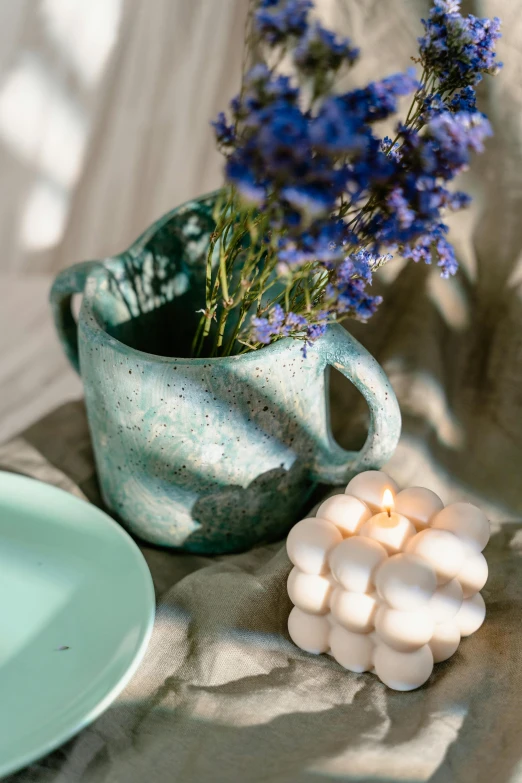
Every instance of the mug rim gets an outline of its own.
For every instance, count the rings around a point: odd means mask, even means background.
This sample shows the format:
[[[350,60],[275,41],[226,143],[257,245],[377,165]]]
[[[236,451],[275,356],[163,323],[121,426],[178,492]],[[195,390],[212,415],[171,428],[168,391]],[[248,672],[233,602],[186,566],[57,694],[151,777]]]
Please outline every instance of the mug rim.
[[[292,347],[296,348],[301,341],[286,336],[275,342],[244,354],[216,357],[187,357],[165,356],[161,354],[153,354],[128,345],[112,335],[100,324],[93,308],[89,302],[89,297],[84,295],[82,300],[81,311],[86,311],[90,317],[82,325],[80,317],[78,326],[95,331],[102,335],[122,353],[125,352],[150,362],[163,363],[172,363],[209,364],[247,362],[266,358],[283,353]],[[170,210],[150,224],[132,244],[124,251],[97,261],[95,266],[87,276],[85,288],[85,295],[88,290],[90,281],[93,286],[99,275],[108,273],[110,263],[119,261],[126,255],[130,254],[134,255],[142,251],[145,246],[159,229],[175,215],[188,208],[191,203],[205,201],[217,195],[222,189],[217,189],[187,201]],[[314,352],[315,344],[308,346],[308,351]],[[329,332],[333,324],[329,324],[327,328]],[[322,336],[317,342],[322,341]],[[302,357],[303,363],[306,358]]]
[[[88,322],[80,320],[79,327],[84,329],[97,332],[121,353],[130,354],[143,360],[160,364],[172,363],[200,365],[226,363],[248,362],[260,359],[260,352],[262,355],[261,360],[276,354],[281,354],[291,348],[297,348],[300,341],[290,337],[285,337],[273,343],[243,354],[215,357],[197,357],[165,356],[161,354],[153,354],[133,347],[116,338],[101,326],[92,308],[88,303],[87,297],[84,296],[81,308],[88,310]],[[101,269],[93,270],[89,276],[91,278],[102,270],[107,271],[104,262],[100,262]],[[309,352],[313,352],[316,344],[307,347]],[[301,355],[302,362],[306,361],[305,357]],[[327,328],[329,331],[332,325],[329,324]],[[323,335],[317,342],[324,339]],[[112,256],[111,260],[119,257]]]

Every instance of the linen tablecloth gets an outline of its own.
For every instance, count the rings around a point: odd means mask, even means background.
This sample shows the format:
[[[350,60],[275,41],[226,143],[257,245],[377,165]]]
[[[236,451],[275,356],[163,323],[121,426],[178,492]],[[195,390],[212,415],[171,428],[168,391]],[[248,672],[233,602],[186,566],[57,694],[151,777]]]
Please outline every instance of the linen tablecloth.
[[[425,687],[407,694],[392,692],[370,674],[349,674],[327,656],[311,656],[297,649],[287,637],[286,622],[290,607],[284,587],[290,564],[281,543],[260,548],[243,554],[216,558],[201,557],[141,546],[153,576],[157,600],[157,615],[152,639],[142,664],[130,684],[104,715],[59,750],[8,779],[9,783],[235,783],[318,783],[322,781],[413,781],[499,783],[522,781],[521,696],[522,644],[522,524],[516,522],[497,525],[486,551],[491,574],[484,592],[488,611],[486,623],[475,635],[463,641],[453,659],[437,666]],[[34,476],[100,504],[83,404],[70,402],[0,449],[0,467]],[[403,449],[394,474],[409,462]]]
[[[434,269],[394,262],[383,269],[375,288],[386,300],[368,325],[350,324],[350,330],[382,363],[397,393],[403,414],[403,437],[387,469],[400,486],[428,485],[447,503],[464,498],[482,506],[495,524],[486,552],[491,574],[484,591],[488,619],[476,634],[462,642],[454,658],[437,666],[425,687],[407,694],[391,692],[373,676],[348,674],[329,658],[309,656],[292,646],[285,629],[290,606],[283,590],[290,567],[282,543],[238,555],[213,559],[142,547],[157,589],[157,616],[152,639],[140,668],[124,692],[98,721],[51,755],[8,779],[12,783],[328,783],[339,780],[363,783],[522,783],[522,557],[522,370],[522,251],[521,126],[522,17],[520,0],[468,0],[463,11],[504,18],[499,57],[506,65],[499,78],[480,84],[480,106],[491,118],[496,134],[460,186],[474,194],[473,208],[452,222],[452,236],[462,268],[457,278],[442,282]],[[65,405],[0,449],[0,467],[29,474],[100,503],[83,404]],[[364,50],[364,58],[351,74],[349,87],[406,67],[419,28],[417,18],[429,5],[421,0],[358,0],[338,5],[345,29]],[[363,440],[367,425],[364,402],[346,380],[333,376],[332,411],[335,435],[343,446],[355,449]]]

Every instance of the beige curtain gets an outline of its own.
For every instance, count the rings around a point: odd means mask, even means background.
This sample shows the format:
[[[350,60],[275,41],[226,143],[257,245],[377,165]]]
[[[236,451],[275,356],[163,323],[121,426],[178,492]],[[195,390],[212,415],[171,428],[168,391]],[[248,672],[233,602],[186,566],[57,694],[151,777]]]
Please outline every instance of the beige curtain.
[[[15,0],[0,0],[0,234],[2,241],[0,272],[42,273],[57,270],[81,259],[105,256],[124,249],[150,222],[177,203],[218,186],[222,161],[213,146],[209,121],[238,87],[247,0]]]
[[[248,0],[15,0],[0,0],[0,235],[2,239],[0,273],[38,275],[56,271],[79,260],[103,257],[125,249],[149,223],[178,203],[217,187],[221,181],[221,158],[215,149],[209,122],[236,91],[240,78],[243,33]],[[317,0],[316,9],[325,22],[351,35],[364,50],[364,60],[350,76],[352,83],[407,66],[418,29],[418,17],[425,7],[423,0]],[[393,17],[393,45],[382,48],[383,33]]]

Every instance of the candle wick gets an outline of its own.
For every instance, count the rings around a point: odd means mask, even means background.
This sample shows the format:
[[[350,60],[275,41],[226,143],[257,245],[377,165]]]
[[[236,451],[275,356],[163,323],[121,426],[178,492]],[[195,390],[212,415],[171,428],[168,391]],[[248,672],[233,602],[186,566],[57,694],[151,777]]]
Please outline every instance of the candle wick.
[[[387,511],[388,517],[391,518],[391,510],[388,506]]]

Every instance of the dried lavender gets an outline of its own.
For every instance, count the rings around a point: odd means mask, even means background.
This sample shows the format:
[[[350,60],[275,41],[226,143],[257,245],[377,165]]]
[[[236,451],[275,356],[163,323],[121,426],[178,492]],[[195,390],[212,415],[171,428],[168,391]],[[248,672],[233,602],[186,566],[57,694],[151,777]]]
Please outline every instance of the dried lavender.
[[[436,0],[419,41],[420,78],[413,68],[343,94],[336,94],[333,86],[340,72],[351,67],[360,54],[348,39],[339,38],[310,17],[311,0],[257,0],[248,45],[263,55],[262,60],[246,73],[240,94],[230,104],[230,121],[222,112],[213,124],[218,144],[226,158],[226,184],[208,254],[206,302],[193,346],[195,354],[225,355],[258,348],[287,336],[303,341],[303,351],[324,332],[328,323],[350,317],[365,321],[372,316],[382,299],[368,293],[373,271],[396,255],[439,265],[443,277],[455,274],[458,266],[443,215],[469,205],[468,195],[446,187],[470,162],[472,153],[480,152],[492,130],[485,116],[476,109],[475,86],[484,74],[495,74],[500,68],[494,52],[500,21],[460,15],[460,2]],[[406,120],[397,123],[395,139],[378,137],[373,123],[397,114],[400,97],[414,95]],[[280,72],[283,59],[292,61],[293,76]]]

